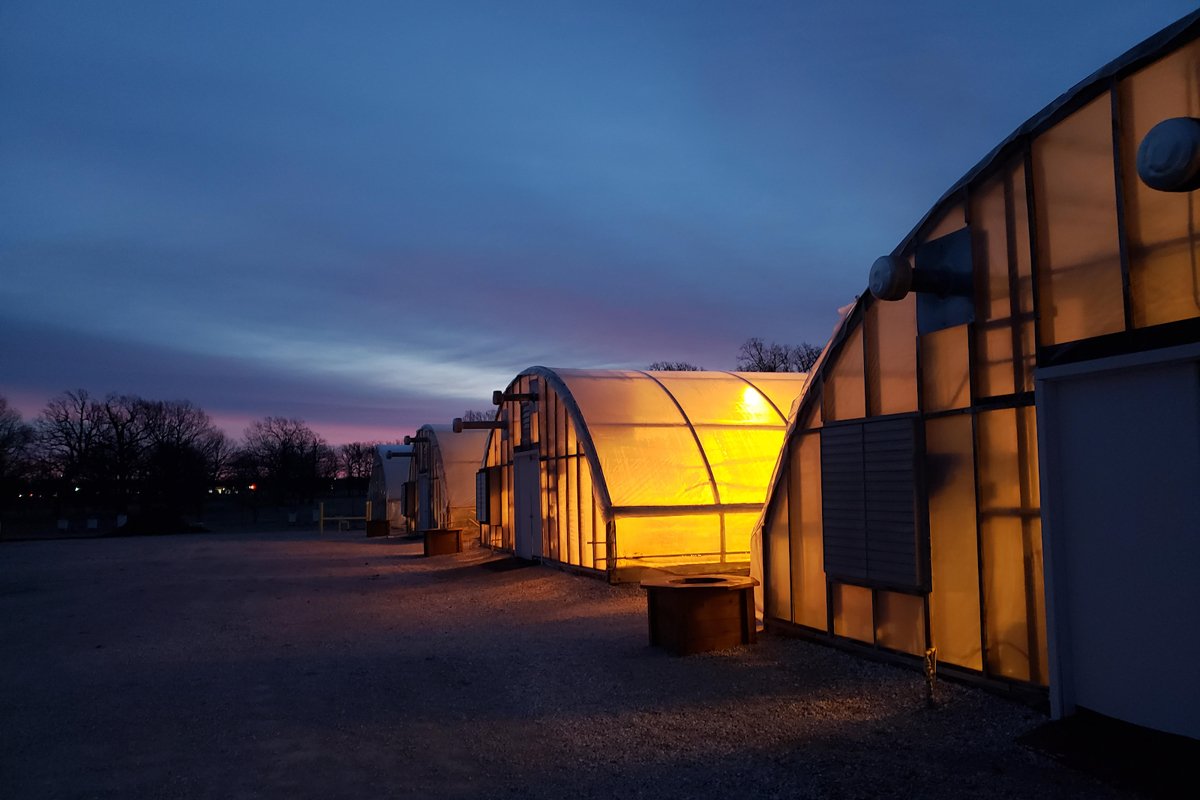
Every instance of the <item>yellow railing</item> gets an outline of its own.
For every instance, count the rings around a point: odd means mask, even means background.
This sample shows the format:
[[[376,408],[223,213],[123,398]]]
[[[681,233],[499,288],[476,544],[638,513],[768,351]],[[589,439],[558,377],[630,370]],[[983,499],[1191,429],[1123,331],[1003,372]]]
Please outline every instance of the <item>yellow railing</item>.
[[[319,533],[323,534],[325,529],[325,522],[337,522],[339,531],[345,530],[349,531],[351,522],[362,521],[365,523],[371,519],[372,504],[370,500],[366,501],[365,512],[363,516],[325,516],[325,502],[319,502]]]

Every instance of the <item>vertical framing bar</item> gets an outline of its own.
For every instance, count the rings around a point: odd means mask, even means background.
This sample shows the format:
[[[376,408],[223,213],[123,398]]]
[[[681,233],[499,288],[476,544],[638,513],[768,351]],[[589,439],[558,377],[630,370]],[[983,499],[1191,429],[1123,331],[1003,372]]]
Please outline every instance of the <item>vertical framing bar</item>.
[[[1029,518],[1024,512],[1019,517],[1022,539],[1023,569],[1025,581],[1026,622],[1027,628],[1027,650],[1029,662],[1029,680],[1034,683],[1041,682],[1034,679],[1035,673],[1039,679],[1045,679],[1040,673],[1041,644],[1038,640],[1036,589],[1036,581],[1033,571],[1033,550],[1032,533]],[[1027,472],[1029,463],[1029,443],[1024,424],[1022,411],[1029,406],[1019,406],[1013,410],[1013,415],[1017,448],[1017,473],[1015,478],[1018,482],[1022,512],[1031,506],[1031,487],[1022,471]]]
[[[1024,354],[1022,350],[1019,288],[1019,280],[1017,264],[1017,238],[1015,220],[1015,202],[1013,184],[1014,161],[1004,167],[1003,182],[1005,214],[1007,268],[1008,273],[1010,328],[1012,347],[1013,387],[1015,392],[1025,391],[1021,366],[1024,362]]]
[[[983,532],[982,528],[979,490],[980,472],[978,421],[978,414],[973,408],[970,412],[972,439],[972,452],[974,476],[973,486],[975,510],[975,525],[977,552],[977,571],[980,617],[981,670],[985,676],[990,676],[988,657],[987,611],[984,567],[984,551],[982,539]]]
[[[1132,330],[1134,326],[1133,321],[1128,239],[1124,222],[1125,218],[1125,201],[1123,187],[1123,170],[1121,160],[1121,135],[1119,97],[1116,87],[1116,79],[1111,79],[1109,86],[1114,176],[1114,187],[1116,202],[1117,228],[1120,260],[1124,320],[1125,331]]]
[[[1037,355],[1041,348],[1040,303],[1040,257],[1038,245],[1038,235],[1034,168],[1032,154],[1032,141],[1026,141],[1024,148],[1026,206],[1027,223],[1029,235],[1031,290],[1033,305],[1034,340],[1033,367],[1038,365]]]

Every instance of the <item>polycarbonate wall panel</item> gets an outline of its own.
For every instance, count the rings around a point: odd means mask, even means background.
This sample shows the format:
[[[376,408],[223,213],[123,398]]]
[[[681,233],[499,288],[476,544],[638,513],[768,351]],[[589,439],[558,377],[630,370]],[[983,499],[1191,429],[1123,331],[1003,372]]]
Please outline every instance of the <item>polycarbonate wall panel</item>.
[[[874,638],[873,605],[871,590],[863,587],[836,583],[831,586],[834,634],[873,644]]]
[[[931,581],[930,607],[932,643],[937,648],[939,661],[982,671],[978,546],[976,523],[974,444],[971,416],[965,414],[928,420],[925,424],[926,466],[930,536]]]
[[[916,295],[910,292],[903,300],[892,302],[875,302],[865,311],[864,326],[866,339],[867,381],[870,415],[880,415],[913,412],[917,410],[916,354],[917,340],[916,317]]]
[[[965,209],[960,203],[946,207],[941,213],[939,220],[920,238],[924,242],[931,241],[954,232],[966,226]]]
[[[792,622],[791,567],[789,525],[789,513],[786,490],[777,493],[766,516],[762,536],[763,546],[766,552],[767,572],[765,577],[764,596],[766,616]],[[788,487],[788,474],[785,470],[780,476],[780,486]]]
[[[742,563],[749,561],[749,557],[752,533],[760,515],[760,511],[748,511],[744,512],[723,512],[724,528],[724,553],[727,560]]]
[[[1028,407],[981,412],[977,417],[979,514],[986,627],[988,671],[992,674],[1044,684],[1046,680],[1045,610],[1042,589],[1042,553],[1035,448],[1034,409]]]
[[[671,516],[637,517],[616,517],[615,526],[617,566],[649,566],[713,561],[713,554],[719,554],[721,542],[721,516],[715,512],[710,514],[695,514]]]
[[[763,392],[732,375],[697,372],[674,372],[670,373],[654,373],[654,377],[673,395],[693,425],[781,425],[785,423],[787,411],[781,416]]]
[[[595,567],[597,558],[595,536],[596,527],[594,521],[595,509],[590,468],[585,458],[581,456],[573,461],[579,477],[579,488],[577,506],[579,521],[579,533],[581,545],[581,564],[585,567]]]
[[[971,400],[969,373],[969,345],[967,336],[968,326],[962,325],[926,334],[920,338],[923,406],[926,412],[967,408]]]
[[[820,432],[795,436],[789,445],[788,479],[786,485],[791,539],[791,591],[793,603],[793,622],[822,630],[827,630],[826,579],[824,569],[820,444]]]
[[[709,475],[691,430],[686,426],[654,427],[627,424],[590,426],[590,431],[614,506],[674,505],[690,505],[713,504],[715,500]]]
[[[972,193],[972,225],[976,279],[975,370],[975,385],[978,396],[986,398],[1015,392],[1014,350],[1011,279],[1008,242],[1009,232],[1006,191],[1006,175],[1002,173]]]
[[[866,415],[866,403],[864,379],[863,337],[861,327],[856,327],[845,339],[833,365],[826,373],[823,394],[823,415],[825,421],[857,419]]]
[[[876,626],[875,631],[876,641],[881,646],[915,655],[923,655],[926,649],[925,638],[924,599],[918,596],[880,590],[875,593],[876,606],[875,611]]]
[[[1126,79],[1119,86],[1121,128],[1121,152],[1131,291],[1131,310],[1135,328],[1200,317],[1200,205],[1193,193],[1162,192],[1147,187],[1136,175],[1136,152],[1143,138],[1152,127],[1170,117],[1200,116],[1200,42],[1193,42]]]
[[[743,427],[723,427],[697,426],[696,431],[718,485],[721,503],[762,503],[786,432],[782,426],[767,429]]]
[[[1107,92],[1036,138],[1032,146],[1037,222],[1038,276],[1041,344],[1046,345],[1063,343],[1124,330],[1124,309],[1116,205],[1111,99]]]

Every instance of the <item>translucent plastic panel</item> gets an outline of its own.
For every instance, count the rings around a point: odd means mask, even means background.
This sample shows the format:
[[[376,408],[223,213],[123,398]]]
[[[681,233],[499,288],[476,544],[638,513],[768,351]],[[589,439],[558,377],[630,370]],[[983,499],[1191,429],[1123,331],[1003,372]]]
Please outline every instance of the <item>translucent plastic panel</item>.
[[[789,446],[790,450],[787,487],[790,537],[793,621],[820,630],[827,630],[826,579],[824,570],[820,443],[820,433],[812,433],[794,437]]]
[[[814,386],[803,400],[803,408],[799,410],[798,420],[796,430],[808,430],[822,428],[822,393],[818,387]]]
[[[594,522],[593,533],[595,541],[593,548],[595,555],[595,568],[600,569],[609,569],[608,532],[608,524],[601,514],[599,508],[593,505],[593,518]]]
[[[725,512],[724,517],[725,541],[725,554],[728,561],[743,562],[749,561],[751,535],[760,515],[759,510],[750,512]]]
[[[922,241],[930,241],[941,237],[958,230],[966,226],[964,208],[960,203],[949,207],[941,212],[941,216],[930,230],[922,237]]]
[[[786,490],[788,474],[785,470],[780,479],[780,485],[783,490],[776,493],[766,516],[762,539],[766,557],[767,566],[764,581],[765,614],[771,618],[792,621],[791,568],[787,494]]]
[[[587,425],[592,426],[603,423],[682,424],[683,420],[679,410],[664,389],[648,376],[634,372],[607,372],[601,375],[584,371],[558,370],[559,374],[569,388]]]
[[[982,398],[1014,393],[1014,368],[1012,319],[985,322],[978,322],[974,327],[976,339],[975,364],[975,385],[978,396]]]
[[[734,376],[718,373],[696,372],[678,372],[666,374],[659,373],[655,376],[677,400],[688,418],[694,424],[720,424],[781,425],[786,421],[762,392]]]
[[[573,478],[573,466],[569,458],[558,459],[560,528],[567,548],[563,551],[566,563],[579,564],[576,512],[574,499],[572,495],[571,478]]]
[[[872,416],[917,411],[916,324],[916,295],[910,292],[903,300],[890,302],[884,301],[872,303],[866,312],[864,323],[868,372],[869,412]]]
[[[591,431],[604,478],[613,504],[619,506],[712,504],[715,500],[708,473],[691,430],[685,426],[669,427],[641,427],[633,425],[593,425]]]
[[[716,560],[720,553],[721,533],[720,517],[717,513],[673,516],[637,517],[617,517],[616,522],[616,554],[618,566],[683,564],[691,562]]]
[[[541,526],[546,544],[546,548],[543,552],[549,557],[557,561],[562,559],[563,548],[558,525],[558,498],[557,475],[554,469],[554,458],[541,463]]]
[[[785,429],[781,425],[773,429],[741,427],[697,427],[696,431],[712,470],[722,503],[762,503],[785,435]]]
[[[1200,206],[1194,193],[1161,192],[1149,188],[1136,177],[1136,151],[1146,133],[1156,124],[1171,117],[1200,116],[1200,42],[1194,42],[1124,80],[1118,89],[1121,103],[1121,152],[1125,202],[1125,218],[1130,266],[1131,302],[1134,326],[1141,327],[1200,316]]]
[[[585,457],[580,456],[575,463],[579,478],[579,492],[576,504],[578,512],[580,537],[582,545],[581,556],[581,564],[585,567],[594,567],[596,554],[595,527],[593,523],[594,503],[590,468]]]
[[[925,424],[926,474],[929,509],[930,543],[932,589],[930,597],[932,644],[937,647],[939,661],[982,671],[982,641],[980,619],[973,438],[972,421],[969,414],[928,420]]]
[[[1110,95],[1106,93],[1036,138],[1032,146],[1037,223],[1038,268],[1041,343],[1046,345],[1072,341],[1124,330],[1122,285],[1117,224]]]
[[[965,408],[970,404],[969,353],[967,334],[968,326],[963,325],[930,333],[921,337],[922,400],[925,412]]]
[[[987,666],[990,673],[1042,684],[1046,682],[1045,614],[1042,587],[1042,556],[1039,507],[1036,480],[1036,435],[1033,408],[995,410],[980,414],[977,421],[981,544],[987,643]]]
[[[804,387],[805,373],[734,373],[747,380],[766,396],[785,419],[789,418],[792,405]]]
[[[874,642],[874,627],[872,605],[872,594],[870,590],[862,587],[834,583],[831,588],[835,634],[870,643]]]
[[[983,398],[1014,392],[1013,325],[1008,238],[1008,220],[1005,187],[1006,175],[1002,174],[982,185],[972,196],[974,263],[976,278],[976,341],[975,384],[978,395]]]
[[[925,642],[924,603],[923,597],[879,590],[876,594],[876,641],[882,646],[916,655],[923,655],[926,649]]]
[[[853,330],[844,341],[831,369],[827,370],[824,385],[824,409],[823,413],[825,421],[855,419],[864,417],[866,413],[866,403],[864,381],[863,339],[862,328],[858,327]]]

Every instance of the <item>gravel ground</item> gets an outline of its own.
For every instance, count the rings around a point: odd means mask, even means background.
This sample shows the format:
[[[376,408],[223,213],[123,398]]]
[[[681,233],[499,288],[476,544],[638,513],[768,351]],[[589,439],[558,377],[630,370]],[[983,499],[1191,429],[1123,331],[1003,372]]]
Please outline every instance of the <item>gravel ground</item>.
[[[765,635],[756,646],[682,659],[647,646],[644,595],[635,587],[618,587],[544,567],[521,567],[484,551],[422,560],[419,543],[308,533],[272,533],[7,543],[0,552],[0,797],[17,798],[570,797],[672,798],[721,793],[757,797],[1117,797],[1118,791],[1014,744],[1015,737],[1045,721],[1038,713],[974,689],[942,682],[938,709],[926,709],[921,673],[872,662],[796,639]]]

